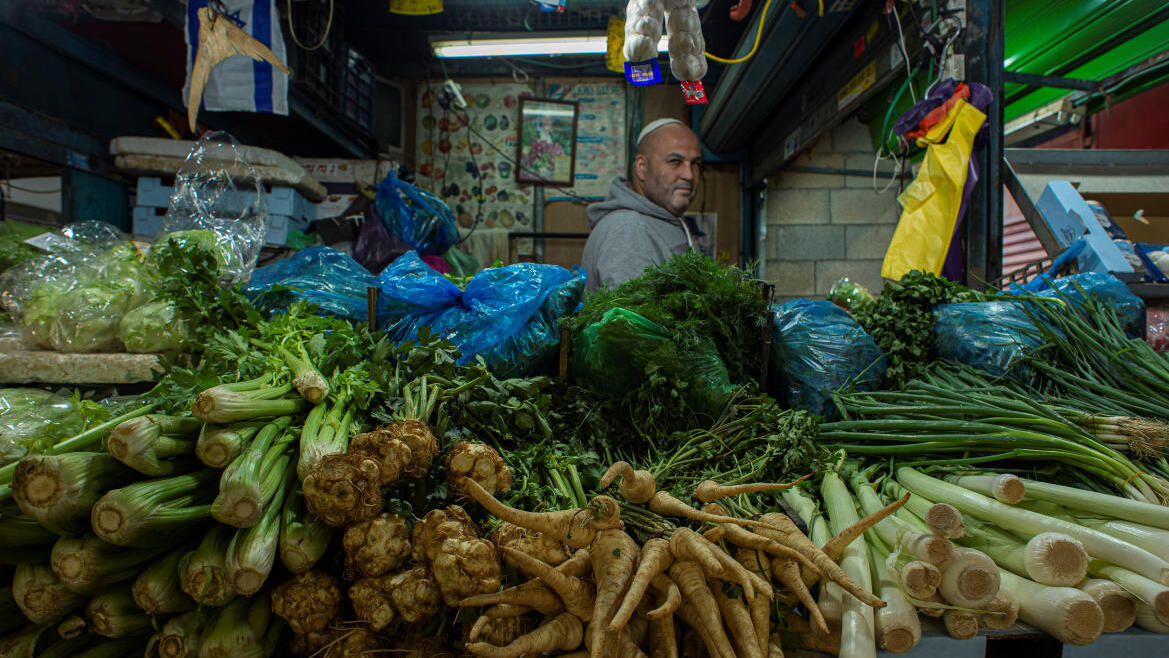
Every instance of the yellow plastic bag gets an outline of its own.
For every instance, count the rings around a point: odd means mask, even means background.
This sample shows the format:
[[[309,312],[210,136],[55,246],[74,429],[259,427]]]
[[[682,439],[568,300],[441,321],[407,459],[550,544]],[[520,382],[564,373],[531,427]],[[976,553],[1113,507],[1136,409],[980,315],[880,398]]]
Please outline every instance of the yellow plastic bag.
[[[943,120],[933,127],[917,144],[929,146],[921,168],[914,181],[897,197],[903,211],[882,265],[882,277],[896,281],[913,269],[940,275],[950,245],[961,204],[974,138],[987,118],[985,114],[964,100],[959,100]]]

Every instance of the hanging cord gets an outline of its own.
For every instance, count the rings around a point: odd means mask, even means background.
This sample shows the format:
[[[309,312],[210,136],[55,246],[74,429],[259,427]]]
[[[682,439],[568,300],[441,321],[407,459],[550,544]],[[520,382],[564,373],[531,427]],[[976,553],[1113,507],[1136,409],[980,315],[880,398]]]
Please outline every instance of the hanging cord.
[[[714,55],[708,51],[704,53],[707,58],[713,61],[724,64],[736,64],[745,62],[749,60],[755,55],[760,43],[763,30],[769,8],[771,4],[772,0],[767,0],[763,7],[754,43],[750,52],[743,57],[735,59],[727,59]]]
[[[319,41],[314,45],[310,47],[304,45],[297,36],[292,20],[292,0],[286,0],[286,14],[290,35],[295,44],[302,49],[308,51],[314,51],[322,47],[325,43],[330,33],[334,15],[334,0],[329,0],[329,13],[325,29]]]
[[[907,50],[904,36],[898,12],[895,5],[892,12],[897,26],[899,38],[899,45],[903,56],[903,60],[907,74],[907,78],[909,81],[909,90],[911,98],[915,104],[918,101],[913,87],[912,78],[913,73],[911,69],[910,60]]]

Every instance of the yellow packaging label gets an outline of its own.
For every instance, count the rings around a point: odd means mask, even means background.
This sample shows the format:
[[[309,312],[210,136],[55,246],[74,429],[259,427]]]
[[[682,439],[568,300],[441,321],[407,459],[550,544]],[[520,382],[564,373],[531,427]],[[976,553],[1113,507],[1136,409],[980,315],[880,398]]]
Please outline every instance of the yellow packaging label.
[[[859,72],[842,88],[837,92],[838,108],[842,109],[856,99],[865,91],[873,86],[876,81],[876,74],[875,70],[876,64],[874,59]]]
[[[389,9],[390,13],[406,15],[429,15],[444,12],[443,0],[390,0],[389,5]]]
[[[624,73],[624,57],[623,53],[625,21],[617,16],[610,16],[607,35],[606,68],[611,71],[619,73]]]

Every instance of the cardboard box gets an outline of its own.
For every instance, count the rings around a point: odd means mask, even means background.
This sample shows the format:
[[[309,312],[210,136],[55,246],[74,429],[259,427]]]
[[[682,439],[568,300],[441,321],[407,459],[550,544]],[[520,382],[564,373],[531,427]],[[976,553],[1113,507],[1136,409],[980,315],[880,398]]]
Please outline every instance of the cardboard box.
[[[1130,242],[1144,242],[1169,244],[1169,193],[1094,193],[1085,195],[1086,199],[1100,202],[1124,232]],[[1143,222],[1133,218],[1140,211]]]

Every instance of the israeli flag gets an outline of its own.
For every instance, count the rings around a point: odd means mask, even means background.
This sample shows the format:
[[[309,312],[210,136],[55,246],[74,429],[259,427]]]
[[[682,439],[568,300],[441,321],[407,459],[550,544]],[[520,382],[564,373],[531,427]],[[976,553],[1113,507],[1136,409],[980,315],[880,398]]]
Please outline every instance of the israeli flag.
[[[255,61],[245,55],[236,55],[224,61],[212,70],[202,98],[202,109],[212,111],[250,111],[288,115],[288,77],[265,61]],[[218,20],[227,19],[270,49],[282,62],[287,62],[287,55],[274,0],[221,0],[214,5],[225,13]],[[187,98],[191,72],[196,58],[199,41],[199,27],[198,10],[208,5],[208,0],[187,0],[186,33],[188,48],[187,71],[188,80],[184,86],[183,99]]]

